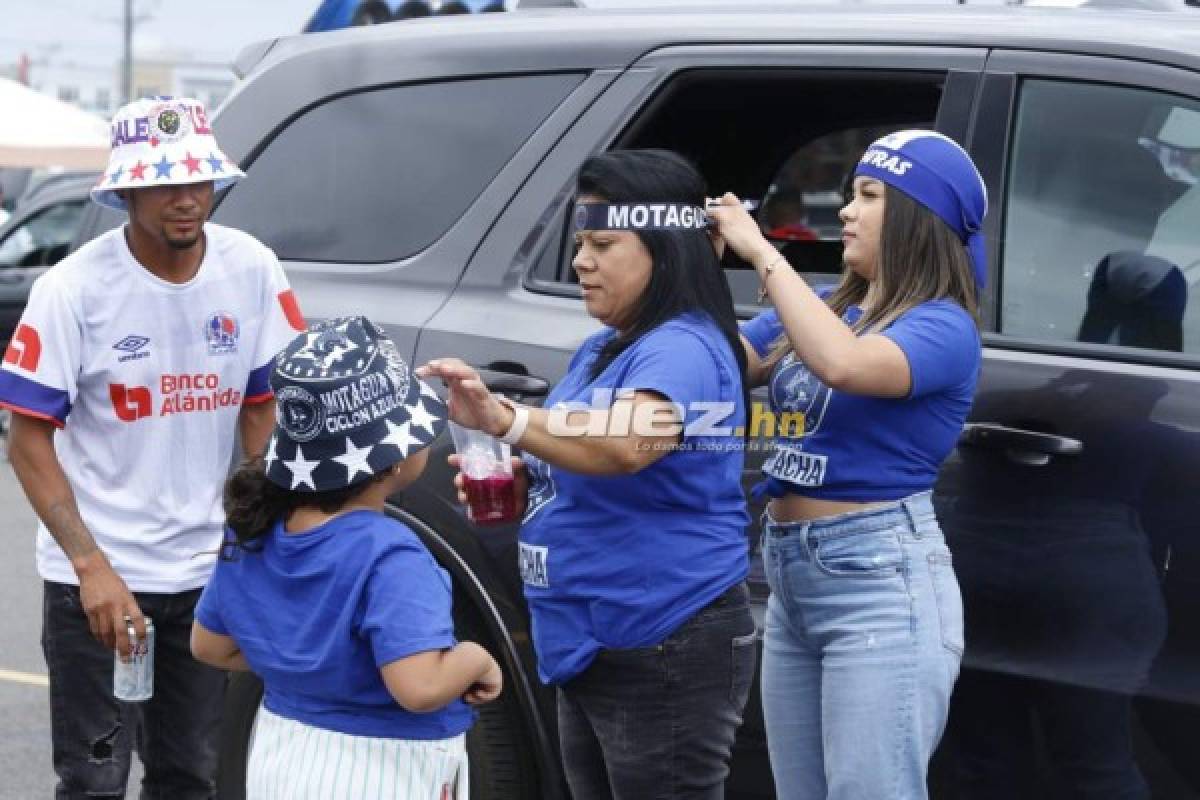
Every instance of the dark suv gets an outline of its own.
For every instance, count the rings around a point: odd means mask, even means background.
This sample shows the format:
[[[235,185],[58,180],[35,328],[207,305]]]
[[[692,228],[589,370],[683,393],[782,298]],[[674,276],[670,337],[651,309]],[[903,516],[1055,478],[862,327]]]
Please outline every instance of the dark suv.
[[[532,400],[544,395],[595,322],[586,315],[571,269],[566,217],[574,173],[588,154],[616,147],[667,147],[698,163],[713,188],[758,200],[762,221],[795,266],[816,283],[835,281],[840,257],[837,217],[844,177],[867,143],[888,130],[927,125],[960,141],[975,156],[989,187],[990,274],[984,299],[985,367],[970,423],[938,486],[937,500],[966,599],[965,666],[930,780],[935,798],[1200,798],[1200,416],[1200,303],[1187,302],[1200,272],[1200,12],[1126,12],[1011,8],[871,9],[624,12],[551,11],[413,21],[278,40],[247,49],[238,66],[247,76],[215,120],[220,140],[249,176],[221,199],[213,218],[255,234],[278,252],[310,318],[361,312],[384,325],[414,363],[454,353],[481,366],[494,389]],[[396,499],[392,512],[415,528],[456,579],[456,610],[462,634],[485,642],[506,667],[504,699],[485,709],[470,738],[474,798],[565,798],[555,747],[553,697],[536,679],[515,555],[515,529],[473,530],[454,501],[442,442],[423,481]],[[251,676],[231,683],[221,797],[237,797],[259,689]],[[756,693],[737,744],[728,794],[742,798],[773,796]],[[754,314],[755,274],[730,261],[728,274],[744,316]],[[767,592],[758,569],[751,577],[758,614]],[[116,220],[92,210],[89,234]]]

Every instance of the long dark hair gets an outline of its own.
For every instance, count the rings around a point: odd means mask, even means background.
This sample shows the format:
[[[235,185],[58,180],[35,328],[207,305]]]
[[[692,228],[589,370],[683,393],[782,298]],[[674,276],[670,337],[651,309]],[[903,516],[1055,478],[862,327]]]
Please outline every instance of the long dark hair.
[[[297,492],[278,486],[267,479],[264,460],[259,456],[242,462],[229,478],[224,486],[223,503],[227,526],[234,532],[237,548],[253,551],[261,549],[259,540],[277,520],[284,519],[298,508],[314,508],[326,513],[335,512],[387,475],[386,471],[344,488],[319,492]],[[222,557],[229,555],[223,547]]]
[[[956,233],[938,216],[900,190],[884,183],[885,201],[879,253],[877,303],[852,326],[858,331],[880,331],[907,311],[924,302],[939,299],[949,299],[962,307],[979,326],[980,321],[976,283],[968,252]],[[840,283],[826,299],[827,305],[841,317],[850,306],[859,304],[865,299],[869,286],[868,281],[847,267],[843,272]],[[775,343],[766,363],[770,367],[793,349],[785,335]]]
[[[635,232],[650,253],[652,264],[651,279],[633,311],[633,325],[608,341],[591,367],[590,376],[593,380],[624,351],[650,330],[686,312],[702,312],[710,317],[728,341],[744,383],[746,368],[746,355],[740,341],[732,295],[711,240],[704,230],[640,230]],[[684,157],[667,150],[645,149],[641,150],[615,150],[589,158],[582,166],[577,182],[577,193],[597,196],[611,203],[640,203],[649,202],[684,203],[703,208],[707,185],[698,170]]]

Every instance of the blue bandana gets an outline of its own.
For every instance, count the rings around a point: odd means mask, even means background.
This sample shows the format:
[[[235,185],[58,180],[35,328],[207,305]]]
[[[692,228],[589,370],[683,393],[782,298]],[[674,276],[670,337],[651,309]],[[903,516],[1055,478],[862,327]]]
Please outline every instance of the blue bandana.
[[[904,193],[942,219],[957,235],[968,251],[978,289],[984,287],[987,274],[987,258],[982,225],[987,209],[986,191],[982,178],[967,153],[955,142],[942,134],[928,130],[903,130],[881,138],[869,146],[853,174],[874,178]]]

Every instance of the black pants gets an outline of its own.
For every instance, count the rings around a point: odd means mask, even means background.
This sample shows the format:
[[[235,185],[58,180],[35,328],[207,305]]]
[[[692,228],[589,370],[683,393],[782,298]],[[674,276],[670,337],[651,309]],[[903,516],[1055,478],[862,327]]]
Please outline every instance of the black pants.
[[[690,619],[658,646],[601,652],[589,668],[558,690],[558,723],[565,770],[574,800],[664,800],[678,798],[722,799],[732,748],[753,679],[757,655],[757,637],[745,585],[738,584]]]
[[[113,697],[113,653],[92,637],[77,586],[45,582],[42,645],[49,672],[54,767],[59,779],[56,800],[124,798],[133,746],[145,768],[141,800],[209,800],[215,797],[216,747],[226,674],[193,660],[190,651],[190,632],[199,590],[175,594],[135,594],[136,600],[156,626],[154,696],[146,703],[126,704]]]

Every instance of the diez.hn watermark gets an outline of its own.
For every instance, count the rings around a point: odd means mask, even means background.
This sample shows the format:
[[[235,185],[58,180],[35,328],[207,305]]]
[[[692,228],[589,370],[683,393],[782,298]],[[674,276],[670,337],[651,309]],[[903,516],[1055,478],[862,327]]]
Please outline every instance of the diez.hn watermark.
[[[594,389],[591,404],[580,401],[559,404],[548,410],[547,431],[555,436],[568,438],[591,437],[637,437],[672,440],[668,442],[643,442],[647,448],[711,450],[754,449],[779,436],[800,438],[805,434],[805,413],[798,411],[776,412],[757,400],[751,403],[748,425],[731,425],[738,407],[734,402],[698,401],[685,406],[668,400],[633,401],[635,390]]]

